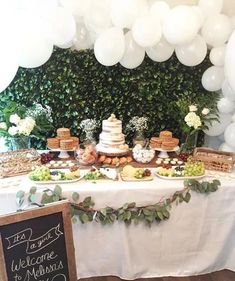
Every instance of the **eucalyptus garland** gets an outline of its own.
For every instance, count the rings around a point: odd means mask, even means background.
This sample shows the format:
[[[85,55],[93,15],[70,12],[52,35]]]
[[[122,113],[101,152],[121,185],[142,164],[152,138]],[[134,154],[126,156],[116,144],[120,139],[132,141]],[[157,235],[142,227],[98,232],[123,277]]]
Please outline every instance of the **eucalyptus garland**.
[[[177,205],[184,202],[188,203],[191,198],[191,191],[203,194],[208,194],[217,191],[221,184],[219,180],[214,180],[211,182],[206,181],[200,182],[194,179],[184,180],[184,187],[181,191],[177,191],[170,197],[162,199],[154,204],[142,206],[137,206],[135,202],[126,203],[122,206],[116,209],[110,206],[99,209],[94,208],[95,204],[91,196],[87,197],[82,201],[79,201],[79,194],[73,191],[72,195],[71,206],[72,222],[75,223],[79,220],[84,223],[95,221],[104,225],[113,223],[116,221],[121,221],[128,225],[132,223],[137,224],[140,222],[144,222],[150,226],[155,222],[160,222],[169,219],[171,210],[173,204]],[[62,196],[62,188],[57,184],[54,189],[48,189],[44,190],[39,205],[36,201],[36,196],[37,188],[33,186],[30,190],[27,199],[29,205],[37,205],[42,206],[42,205],[67,199]],[[16,198],[19,208],[22,208],[25,200],[26,194],[24,191],[17,191]]]

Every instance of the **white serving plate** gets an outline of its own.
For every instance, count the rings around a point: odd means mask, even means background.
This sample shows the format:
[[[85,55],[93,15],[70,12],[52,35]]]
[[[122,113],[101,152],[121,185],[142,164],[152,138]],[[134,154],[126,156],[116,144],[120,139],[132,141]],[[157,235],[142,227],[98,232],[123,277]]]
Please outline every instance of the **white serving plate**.
[[[200,176],[182,177],[173,177],[163,176],[159,175],[156,171],[155,175],[160,178],[162,179],[173,180],[178,180],[193,179],[199,179],[205,177],[205,174]]]
[[[80,180],[84,177],[84,176],[85,175],[81,176],[78,178],[70,180],[57,180],[43,181],[39,181],[29,180],[31,181],[35,184],[41,185],[50,184],[65,184],[72,183],[76,182]]]
[[[158,170],[162,167],[159,167],[155,173],[156,176],[162,179],[177,180],[193,179],[199,179],[204,177],[206,176],[205,172],[203,175],[197,176],[190,176],[182,177],[184,176],[178,177],[173,177],[163,176],[158,174]],[[172,166],[173,170],[176,166]],[[182,165],[181,167],[183,167]]]

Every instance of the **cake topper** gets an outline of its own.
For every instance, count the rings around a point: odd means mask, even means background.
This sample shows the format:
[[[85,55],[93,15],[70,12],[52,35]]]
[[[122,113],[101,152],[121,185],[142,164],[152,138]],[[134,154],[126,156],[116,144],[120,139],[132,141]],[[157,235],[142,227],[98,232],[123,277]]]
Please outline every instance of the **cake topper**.
[[[115,115],[115,114],[112,113],[110,117],[109,116],[108,121],[112,122],[117,121],[117,119]]]

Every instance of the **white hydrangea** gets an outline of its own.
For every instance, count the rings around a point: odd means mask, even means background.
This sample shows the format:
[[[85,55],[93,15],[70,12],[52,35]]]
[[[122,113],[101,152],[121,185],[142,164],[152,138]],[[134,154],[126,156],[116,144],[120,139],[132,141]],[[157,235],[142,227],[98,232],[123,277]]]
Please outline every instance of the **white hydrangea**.
[[[8,132],[11,136],[15,136],[18,132],[18,127],[12,126],[10,128],[9,126]]]
[[[199,128],[202,125],[200,117],[194,112],[189,112],[185,117],[185,121],[189,127],[193,127],[195,129]]]
[[[202,113],[204,115],[208,115],[210,112],[211,111],[207,108],[203,108]]]
[[[36,123],[34,119],[31,117],[26,117],[26,118],[21,120],[18,125],[19,134],[26,135],[26,136],[30,135],[30,134],[32,131]]]
[[[189,111],[192,112],[196,112],[198,110],[197,106],[193,105],[190,105],[189,107]]]
[[[21,119],[18,115],[19,114],[14,114],[10,115],[9,122],[10,120],[10,123],[17,125],[18,125]]]
[[[5,130],[7,130],[7,126],[6,122],[0,122],[0,129]]]

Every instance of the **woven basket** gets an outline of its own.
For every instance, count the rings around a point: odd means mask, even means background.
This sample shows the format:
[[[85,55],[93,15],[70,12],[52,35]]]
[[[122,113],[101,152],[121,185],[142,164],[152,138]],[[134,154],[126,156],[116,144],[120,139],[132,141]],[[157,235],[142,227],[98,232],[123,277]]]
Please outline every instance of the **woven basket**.
[[[232,172],[235,161],[235,155],[232,153],[219,151],[208,148],[197,148],[194,150],[193,157],[196,161],[197,160],[204,162],[205,166],[206,169],[227,172]]]
[[[18,175],[25,174],[29,172],[36,166],[41,165],[41,159],[40,155],[36,150],[32,149],[26,149],[22,150],[19,150],[11,152],[0,153],[0,176],[5,177],[15,176]]]

